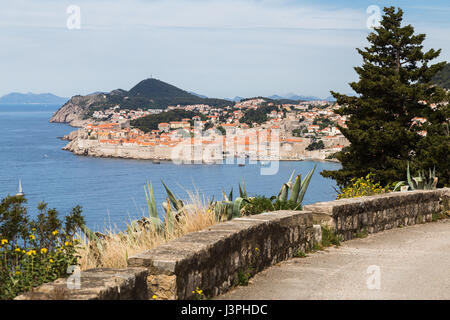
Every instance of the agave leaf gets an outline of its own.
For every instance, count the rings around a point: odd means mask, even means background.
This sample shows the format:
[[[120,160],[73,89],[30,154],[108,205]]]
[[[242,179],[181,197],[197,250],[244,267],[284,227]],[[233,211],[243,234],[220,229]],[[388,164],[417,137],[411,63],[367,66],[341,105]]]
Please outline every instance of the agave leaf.
[[[409,187],[410,185],[411,190],[415,190],[416,188],[416,186],[411,178],[410,172],[409,161],[407,164],[407,180]]]
[[[225,201],[229,201],[228,197],[223,189],[222,188],[222,193]]]
[[[153,187],[151,181],[149,185],[147,182],[147,190],[144,186],[145,195],[146,195],[147,206],[149,214],[149,216],[154,218],[158,218],[158,214],[154,192]],[[148,193],[147,191],[148,188]]]
[[[161,181],[167,193],[169,199],[172,204],[176,210],[181,212],[183,208],[183,202],[175,197],[175,196],[171,191],[165,184],[161,179]]]
[[[434,177],[433,180],[432,186],[431,189],[434,190],[436,189],[438,182],[438,177]]]
[[[425,185],[425,180],[421,177],[423,176],[418,176],[420,177],[414,177],[413,180],[416,184],[416,189],[423,190]]]
[[[240,197],[243,198],[247,198],[247,193],[245,185],[245,180],[243,177],[242,189],[240,184],[239,183],[239,187]]]
[[[296,203],[299,195],[301,184],[301,175],[298,175],[296,178],[291,190],[291,195],[290,193],[289,201]]]
[[[90,242],[96,245],[99,251],[102,251],[103,249],[100,238],[90,229],[84,224],[83,223],[80,228],[86,236]]]
[[[405,185],[405,181],[401,181],[397,183],[394,188],[393,192],[394,192],[399,188]]]
[[[292,183],[295,173],[295,169],[294,169],[290,177],[288,182],[287,183],[288,188],[291,188]]]
[[[233,202],[233,212],[232,217],[235,218],[240,217],[241,215],[240,211],[242,204],[242,203],[244,200],[243,198],[239,197]]]
[[[283,185],[280,191],[278,198],[280,201],[285,202],[287,199],[289,188],[288,184],[283,184]]]
[[[312,177],[315,171],[317,165],[315,164],[313,168],[307,175],[301,184],[300,193],[297,200],[297,203],[300,204],[302,203]]]

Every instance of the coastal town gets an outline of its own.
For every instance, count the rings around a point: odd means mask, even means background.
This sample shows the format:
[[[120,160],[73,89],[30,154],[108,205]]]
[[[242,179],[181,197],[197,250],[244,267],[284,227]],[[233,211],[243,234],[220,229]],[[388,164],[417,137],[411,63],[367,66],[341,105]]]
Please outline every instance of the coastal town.
[[[253,160],[298,160],[311,159],[336,161],[334,155],[348,145],[348,141],[339,130],[337,126],[345,127],[345,118],[335,113],[339,105],[325,101],[312,101],[281,104],[273,100],[262,98],[253,98],[240,101],[234,105],[221,108],[203,104],[182,106],[169,106],[167,110],[157,109],[144,110],[139,108],[135,110],[122,109],[117,106],[92,113],[92,119],[76,132],[66,137],[70,142],[64,149],[80,155],[161,160],[178,160],[184,162],[220,162],[227,158],[249,158]],[[131,125],[134,120],[177,110],[189,111],[196,115],[191,118],[184,118],[176,121],[162,122],[155,128],[146,132]],[[253,113],[259,115],[255,118],[247,116]]]

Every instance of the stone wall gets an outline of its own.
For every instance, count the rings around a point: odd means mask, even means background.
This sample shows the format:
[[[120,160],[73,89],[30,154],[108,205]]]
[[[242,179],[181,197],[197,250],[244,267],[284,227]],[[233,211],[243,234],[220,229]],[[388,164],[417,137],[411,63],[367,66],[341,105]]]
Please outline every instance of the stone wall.
[[[159,299],[194,299],[193,291],[199,287],[209,298],[225,292],[240,282],[270,266],[293,257],[296,252],[306,252],[321,240],[321,225],[328,225],[347,240],[353,238],[358,232],[365,231],[373,233],[397,227],[432,221],[434,215],[449,209],[450,188],[432,191],[413,191],[333,201],[304,206],[304,211],[281,211],[240,218],[216,225],[206,230],[189,234],[128,259],[129,268],[124,270],[108,269],[95,269],[81,272],[80,289],[68,290],[66,279],[59,279],[52,283],[44,285],[16,298],[20,300],[29,299],[67,299],[76,300],[99,299],[107,300],[122,299],[150,299],[154,296]]]
[[[426,222],[431,222],[434,214],[438,213],[443,210],[448,210],[448,203],[450,188],[440,190],[399,192],[349,199],[345,199],[328,202],[322,202],[304,206],[304,210],[313,211],[314,222],[331,227],[336,232],[344,237],[345,241],[351,239],[359,232],[374,233],[398,227],[411,225]]]
[[[149,269],[148,282],[148,292],[150,296],[156,295],[158,299],[189,299],[194,298],[193,290],[200,288],[206,296],[215,296],[225,292],[230,288],[267,267],[292,257],[297,250],[305,252],[313,246],[315,233],[312,223],[312,216],[310,212],[288,211],[279,211],[248,217],[235,219],[212,227],[206,230],[186,235],[180,238],[129,259],[129,265],[133,267],[143,267]]]
[[[141,268],[115,269],[98,268],[77,273],[81,276],[77,279],[77,274],[68,279],[59,279],[51,283],[43,285],[31,291],[16,297],[15,300],[143,300],[148,298],[147,287],[147,269]]]

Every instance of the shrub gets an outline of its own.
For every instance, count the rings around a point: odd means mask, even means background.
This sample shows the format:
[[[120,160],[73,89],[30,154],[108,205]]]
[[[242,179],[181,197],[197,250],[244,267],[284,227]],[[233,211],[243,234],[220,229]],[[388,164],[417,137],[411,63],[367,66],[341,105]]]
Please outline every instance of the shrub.
[[[351,180],[351,184],[343,189],[342,188],[341,192],[336,199],[353,198],[364,196],[367,196],[386,193],[390,191],[390,186],[386,187],[382,187],[379,182],[375,182],[373,178],[373,174],[369,173],[366,177],[362,177],[357,179],[355,178]]]
[[[77,264],[78,257],[76,251],[77,240],[74,239],[75,233],[80,225],[84,223],[81,207],[75,207],[69,215],[65,217],[64,226],[62,221],[58,218],[58,212],[54,209],[49,209],[45,203],[39,203],[38,208],[39,213],[34,221],[27,216],[26,199],[22,196],[9,196],[2,200],[0,207],[0,300],[11,299],[20,294],[44,283],[53,281],[62,276],[66,276],[68,267]]]
[[[243,206],[241,213],[243,216],[248,215],[254,215],[266,212],[270,212],[275,210],[274,206],[271,199],[268,198],[263,196],[256,196],[258,197],[248,198],[248,202]]]

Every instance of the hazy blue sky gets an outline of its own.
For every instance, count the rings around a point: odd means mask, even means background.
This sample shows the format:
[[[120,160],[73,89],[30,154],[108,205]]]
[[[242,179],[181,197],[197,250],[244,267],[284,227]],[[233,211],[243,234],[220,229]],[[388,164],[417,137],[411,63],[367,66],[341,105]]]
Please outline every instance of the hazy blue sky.
[[[369,15],[365,10],[371,5],[387,6],[396,5],[405,10],[405,22],[413,24],[417,32],[427,33],[426,48],[443,48],[441,60],[450,60],[450,0],[424,1],[372,1],[329,0],[325,1],[245,0],[74,0],[1,0],[0,13],[0,95],[12,92],[50,92],[63,96],[111,90],[120,88],[128,90],[139,81],[151,76],[188,90],[213,97],[249,96],[293,93],[326,97],[330,89],[350,93],[348,82],[357,79],[353,67],[362,61],[354,48],[366,45],[366,37],[369,32],[366,23]],[[69,30],[66,25],[69,16],[66,11],[69,5],[78,5],[81,10],[81,30]]]

